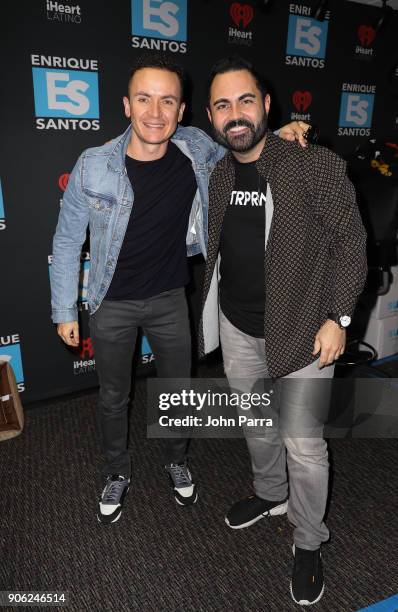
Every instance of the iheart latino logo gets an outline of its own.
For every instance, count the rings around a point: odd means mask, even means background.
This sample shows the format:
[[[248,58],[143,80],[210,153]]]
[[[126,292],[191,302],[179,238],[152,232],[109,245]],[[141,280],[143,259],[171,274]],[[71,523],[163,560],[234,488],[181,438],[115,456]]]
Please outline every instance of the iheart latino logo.
[[[67,186],[70,175],[69,173],[65,173],[61,175],[58,180],[58,184],[61,190],[64,191],[65,191]]]
[[[253,7],[248,4],[241,4],[238,2],[234,2],[230,7],[230,14],[232,19],[236,25],[236,26],[240,26],[242,24],[245,29],[252,20],[254,14]]]
[[[306,111],[310,105],[312,101],[312,94],[308,91],[296,91],[293,93],[292,100],[294,105],[297,111]]]
[[[362,25],[360,25],[358,29],[358,35],[360,42],[362,46],[370,46],[375,38],[376,36],[376,32],[374,28],[370,26]]]
[[[82,338],[81,344],[79,348],[79,356],[83,359],[92,359],[94,356],[94,350],[91,337],[83,339]]]

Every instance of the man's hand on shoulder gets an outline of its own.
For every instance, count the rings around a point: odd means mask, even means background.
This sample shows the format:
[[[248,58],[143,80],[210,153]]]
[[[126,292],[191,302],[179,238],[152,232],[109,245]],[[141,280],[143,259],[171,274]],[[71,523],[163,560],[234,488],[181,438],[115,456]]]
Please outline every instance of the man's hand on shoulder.
[[[326,365],[330,365],[340,357],[344,353],[346,341],[346,330],[340,328],[338,324],[333,321],[328,319],[321,327],[316,335],[314,345],[313,355],[320,353],[319,363],[318,367],[320,368]]]
[[[291,141],[298,140],[299,144],[305,149],[308,145],[304,135],[310,127],[310,125],[304,122],[300,121],[294,121],[287,124],[279,129],[279,137],[286,140]]]
[[[73,347],[77,347],[79,344],[79,327],[77,321],[71,321],[73,322],[61,323],[57,325],[57,330],[58,334],[66,344]]]

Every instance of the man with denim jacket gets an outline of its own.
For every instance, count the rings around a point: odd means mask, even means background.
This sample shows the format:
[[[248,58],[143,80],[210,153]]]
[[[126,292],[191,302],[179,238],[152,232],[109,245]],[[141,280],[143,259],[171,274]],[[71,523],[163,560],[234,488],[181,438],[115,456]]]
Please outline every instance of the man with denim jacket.
[[[206,254],[207,230],[208,178],[216,162],[223,157],[225,150],[198,128],[177,127],[184,113],[182,68],[154,55],[149,61],[138,63],[132,70],[129,82],[129,97],[124,98],[125,113],[132,123],[123,135],[103,146],[86,150],[80,157],[70,177],[54,238],[51,280],[52,296],[52,318],[64,343],[76,347],[80,343],[76,307],[81,248],[89,225],[91,262],[87,297],[90,309],[90,327],[100,385],[99,412],[105,461],[103,473],[106,483],[99,502],[97,518],[102,524],[118,521],[130,483],[131,470],[127,444],[128,423],[127,410],[131,379],[131,365],[138,327],[143,329],[154,351],[158,376],[164,378],[189,378],[191,373],[191,339],[184,287],[188,280],[186,255]],[[187,439],[165,439],[165,461],[176,501],[182,505],[194,504],[198,496],[187,463]],[[285,138],[294,138],[293,129],[297,131],[301,143],[303,127],[296,124],[286,129]]]

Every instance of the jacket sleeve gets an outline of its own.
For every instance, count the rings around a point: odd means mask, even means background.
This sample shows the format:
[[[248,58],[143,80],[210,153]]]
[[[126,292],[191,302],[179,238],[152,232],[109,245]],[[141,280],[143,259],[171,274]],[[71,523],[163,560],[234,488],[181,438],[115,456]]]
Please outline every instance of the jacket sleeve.
[[[359,296],[363,289],[367,275],[366,234],[356,200],[355,188],[346,175],[346,163],[338,156],[326,149],[319,147],[308,147],[311,151],[309,157],[310,167],[307,171],[307,176],[312,176],[312,198],[315,205],[316,214],[327,231],[330,241],[330,255],[332,262],[332,292],[330,304],[330,311],[338,314],[352,316]]]
[[[65,192],[53,241],[53,250],[52,263],[50,271],[52,316],[53,323],[61,323],[74,321],[78,320],[77,304],[81,249],[85,241],[89,217],[88,205],[82,192],[81,179],[84,153],[79,159],[72,172]]]

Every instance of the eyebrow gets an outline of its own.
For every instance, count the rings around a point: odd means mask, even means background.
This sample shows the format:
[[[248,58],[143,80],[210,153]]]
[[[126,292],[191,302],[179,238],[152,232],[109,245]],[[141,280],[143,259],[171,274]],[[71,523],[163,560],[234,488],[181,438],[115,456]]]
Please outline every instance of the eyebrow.
[[[171,94],[169,95],[167,95],[161,96],[161,99],[172,99],[178,102],[179,99],[175,96]],[[143,91],[139,91],[135,93],[134,96],[142,96],[151,97],[151,94],[148,93]]]
[[[239,95],[238,101],[240,101],[245,98],[249,97],[252,98],[256,98],[255,94],[249,93],[245,93],[240,96]],[[227,98],[220,98],[213,102],[213,105],[218,105],[216,104],[223,103],[231,101]]]

